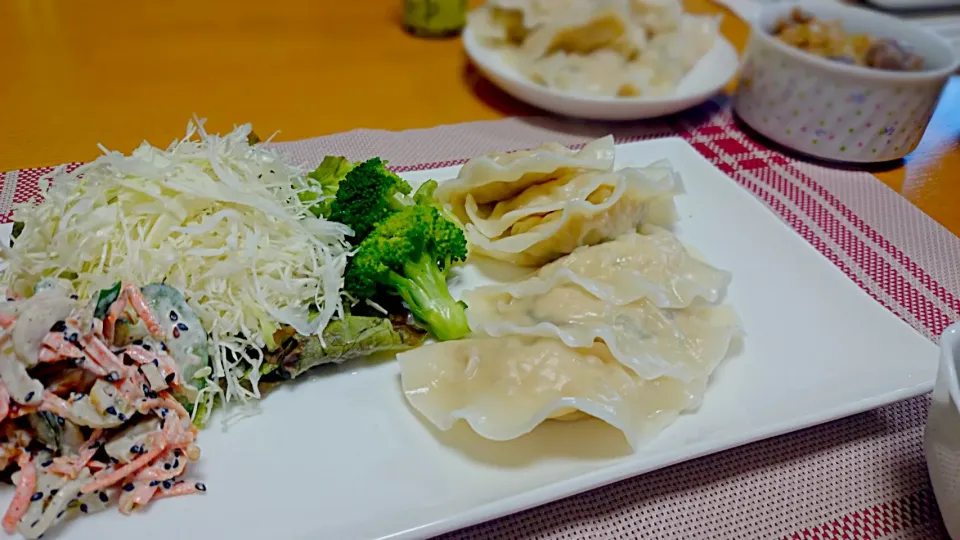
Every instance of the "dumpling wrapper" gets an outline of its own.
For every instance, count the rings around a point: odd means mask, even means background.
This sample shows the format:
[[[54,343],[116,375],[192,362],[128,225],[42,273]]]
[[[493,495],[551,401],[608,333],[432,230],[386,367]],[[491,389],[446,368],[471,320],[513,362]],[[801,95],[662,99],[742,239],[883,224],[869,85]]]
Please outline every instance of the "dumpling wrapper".
[[[477,338],[431,344],[397,355],[402,387],[407,399],[416,410],[440,430],[450,430],[458,420],[465,420],[476,433],[487,439],[502,441],[518,438],[548,419],[574,420],[582,417],[581,413],[597,418],[620,430],[634,449],[673,421],[681,412],[699,407],[707,380],[685,382],[666,378],[648,382],[637,378],[611,357],[605,347],[598,343],[587,349],[572,349],[553,339],[507,338]]]
[[[740,333],[736,315],[727,307],[702,306],[680,310],[664,310],[643,299],[624,306],[611,304],[572,284],[560,284],[541,294],[516,298],[503,291],[500,286],[490,286],[464,292],[463,299],[468,306],[467,316],[471,329],[476,333],[495,337],[520,336],[554,338],[571,347],[590,347],[596,340],[605,343],[612,356],[643,379],[652,380],[665,376],[690,381],[708,376],[726,355],[734,338]]]
[[[449,206],[463,223],[469,221],[464,209],[467,195],[471,195],[477,204],[493,203],[510,198],[530,186],[563,176],[579,169],[602,171],[612,170],[615,157],[615,148],[613,136],[607,136],[590,142],[577,152],[557,143],[548,143],[530,150],[501,153],[490,153],[472,159],[465,163],[456,178],[440,183],[435,192],[437,199]]]
[[[586,199],[569,201],[561,210],[544,214],[532,214],[512,226],[509,233],[496,238],[489,238],[481,232],[477,226],[468,222],[465,226],[467,238],[477,253],[493,258],[523,266],[540,266],[572,252],[581,246],[598,244],[637,229],[641,224],[668,227],[677,220],[673,198],[683,190],[679,177],[672,168],[662,165],[641,168],[627,168],[614,172],[587,174],[604,174],[606,184]]]
[[[663,229],[655,229],[650,234],[626,233],[609,242],[579,248],[570,254],[544,266],[532,276],[519,282],[496,286],[497,290],[519,297],[543,294],[556,286],[566,283],[576,284],[606,302],[618,305],[626,305],[645,298],[658,307],[675,309],[689,307],[697,298],[712,304],[721,301],[731,280],[731,273],[716,268],[693,256],[676,236]]]
[[[608,187],[611,193],[616,187],[618,174],[597,172],[579,173],[575,172],[552,180],[531,186],[514,197],[498,202],[487,212],[477,204],[471,195],[467,196],[465,208],[470,224],[486,237],[495,238],[507,231],[518,222],[531,216],[539,216],[558,211],[575,204],[589,204],[588,198],[603,187]]]
[[[580,13],[552,21],[537,28],[529,34],[521,46],[521,55],[530,62],[556,52],[587,54],[609,47],[615,43],[620,42],[631,32],[629,15],[620,3],[607,0],[599,0],[600,6],[590,14]]]

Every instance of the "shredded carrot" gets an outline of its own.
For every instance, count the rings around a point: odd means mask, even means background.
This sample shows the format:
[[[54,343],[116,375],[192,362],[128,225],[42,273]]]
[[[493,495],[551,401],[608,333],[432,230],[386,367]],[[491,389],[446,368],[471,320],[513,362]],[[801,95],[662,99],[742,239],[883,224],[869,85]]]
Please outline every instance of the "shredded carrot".
[[[22,453],[18,459],[17,463],[20,468],[20,476],[16,488],[14,496],[8,509],[2,520],[2,525],[6,533],[10,535],[15,534],[17,526],[21,518],[25,515],[27,511],[36,488],[36,469],[34,464],[30,455],[26,453]]]
[[[82,351],[74,344],[67,340],[63,332],[48,332],[42,341],[43,346],[47,347],[55,352],[58,360],[66,358],[76,358],[82,356]]]
[[[89,438],[83,445],[78,457],[57,457],[53,459],[53,463],[50,468],[51,472],[65,476],[71,479],[76,479],[80,472],[88,463],[96,453],[99,448],[99,444],[102,434],[102,430],[96,428]]]
[[[150,309],[139,288],[130,283],[124,283],[120,294],[116,301],[111,305],[103,326],[103,335],[108,339],[113,339],[116,321],[129,305],[144,323],[150,333],[155,339],[162,340],[164,337],[162,328]]]
[[[178,384],[182,384],[179,371],[175,361],[167,354],[150,352],[139,346],[130,346],[123,351],[127,355],[138,364],[146,364],[151,362],[156,359],[161,368],[161,373],[166,376],[173,372],[175,377],[174,381]]]
[[[81,488],[81,493],[86,494],[112,485],[131,475],[142,468],[146,466],[164,451],[167,446],[167,442],[165,438],[162,434],[157,433],[150,436],[150,449],[145,453],[136,458],[129,463],[119,468],[112,470],[105,470],[95,475],[93,480]]]
[[[84,361],[79,366],[83,369],[98,377],[103,377],[107,375],[107,370],[100,365],[88,351],[84,351],[83,358],[84,356]]]
[[[153,496],[154,500],[193,494],[202,492],[202,490],[198,489],[195,484],[190,484],[185,482],[183,483],[179,483],[166,490],[161,490]]]
[[[127,295],[130,305],[138,316],[144,323],[148,330],[155,339],[162,340],[164,336],[162,328],[150,309],[139,288],[130,283],[126,283],[123,287],[123,292]]]
[[[70,404],[66,400],[46,390],[43,395],[43,399],[41,404],[38,409],[42,411],[52,412],[62,417],[67,418],[71,416]]]
[[[85,351],[86,355],[109,372],[114,371],[125,376],[129,368],[123,364],[121,360],[110,350],[104,342],[94,335],[91,335],[84,338],[87,346]]]
[[[136,480],[141,481],[162,481],[171,479],[181,475],[185,471],[188,459],[180,459],[172,452],[176,449],[168,449],[165,455],[150,466],[139,471],[136,476]],[[164,468],[164,463],[170,464],[172,462],[178,465],[169,469]]]
[[[128,514],[136,508],[146,506],[154,496],[158,489],[157,485],[152,486],[147,482],[134,482],[135,487],[133,491],[129,492],[123,492],[119,501],[120,511],[125,514]]]

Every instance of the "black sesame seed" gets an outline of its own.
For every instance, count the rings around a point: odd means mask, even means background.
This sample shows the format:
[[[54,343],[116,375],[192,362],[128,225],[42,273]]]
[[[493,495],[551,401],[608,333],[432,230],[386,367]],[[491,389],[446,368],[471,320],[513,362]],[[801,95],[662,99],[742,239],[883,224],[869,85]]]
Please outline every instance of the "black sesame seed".
[[[31,496],[31,501],[34,502],[41,500],[43,497],[43,493],[41,492],[36,492]]]
[[[260,175],[259,173],[257,177],[258,179],[262,178],[262,173]]]
[[[161,342],[160,346],[162,351],[167,353],[168,349],[164,342]]]
[[[179,329],[175,327],[172,332],[174,338],[176,339],[180,337],[180,331]]]
[[[58,321],[54,323],[52,327],[50,328],[50,332],[62,332],[66,329],[66,325],[64,320],[59,320]]]
[[[173,468],[178,468],[179,466],[179,460],[177,459],[176,458],[173,464]]]
[[[119,413],[117,416],[120,421],[126,421],[127,419],[127,418],[123,413]]]
[[[169,314],[169,319],[174,322],[176,322],[179,318],[178,314],[175,311],[171,310]]]
[[[152,361],[152,362],[155,366],[159,367],[159,362],[157,358],[154,358]]]
[[[146,394],[150,392],[150,388],[147,384],[143,384],[142,386],[142,390],[144,394]]]
[[[157,392],[153,391],[150,391],[145,393],[145,397],[152,399],[154,399],[158,398],[158,396]]]
[[[163,408],[162,410],[161,408],[161,415],[164,419],[165,418],[168,412],[168,410],[167,408]]]
[[[179,449],[175,449],[174,451],[174,455],[177,457],[179,457],[182,455],[182,451]]]
[[[79,335],[76,333],[71,333],[67,338],[67,340],[73,344],[77,344],[79,340]]]
[[[154,487],[158,485],[159,485],[159,481],[155,480],[154,480],[149,483],[150,488],[151,487]]]
[[[87,504],[83,503],[82,503],[79,508],[80,508],[81,512],[86,513],[88,512],[88,508]]]
[[[274,170],[271,169],[270,172],[271,174],[275,174]]]
[[[187,331],[190,329],[183,323],[181,322],[177,324],[177,328],[182,331]]]
[[[41,467],[45,468],[49,466],[53,463],[52,460],[47,460],[41,464]]]
[[[119,381],[120,377],[119,373],[115,371],[110,371],[104,379],[108,382],[115,382]]]
[[[73,300],[78,300],[79,298],[79,296],[75,294],[73,294],[69,297]]]
[[[167,384],[171,384],[174,381],[175,377],[175,373],[169,373],[165,378],[165,380]]]
[[[128,491],[133,491],[135,486],[134,485],[133,483],[129,483],[123,486],[124,491],[130,492]]]
[[[138,339],[133,342],[134,345],[139,346],[143,345],[143,340],[139,339]]]
[[[172,483],[168,480],[164,481],[163,482],[163,488],[166,489],[170,489],[170,488],[172,485]]]
[[[63,417],[57,416],[57,423],[61,426],[65,425],[65,421]]]
[[[106,413],[110,414],[111,415],[117,415],[117,411],[116,411],[115,407],[111,406],[107,408],[106,409]]]
[[[115,458],[111,457],[110,459],[113,464],[115,464],[119,463],[119,460]]]
[[[64,512],[65,511],[61,511],[56,515],[57,519],[61,518],[63,516]]]
[[[140,452],[140,447],[137,445],[135,445],[130,448],[130,452],[135,454],[139,454]]]
[[[170,470],[171,468],[171,464],[169,463],[165,463],[164,465],[164,469],[166,470]]]
[[[39,522],[39,520],[34,521],[31,525],[31,528],[35,527]]]
[[[144,344],[142,348],[147,351],[151,351],[151,346],[148,344]]]
[[[205,492],[207,489],[204,483],[196,483],[195,486],[196,489],[200,491]]]
[[[104,492],[100,492],[99,495],[99,497],[100,501],[105,503],[109,501],[109,499],[108,495]]]
[[[50,495],[53,496],[58,492],[58,489],[53,489],[50,491]]]
[[[35,394],[35,392],[31,391],[32,392],[28,392],[25,397],[25,401],[31,401]]]

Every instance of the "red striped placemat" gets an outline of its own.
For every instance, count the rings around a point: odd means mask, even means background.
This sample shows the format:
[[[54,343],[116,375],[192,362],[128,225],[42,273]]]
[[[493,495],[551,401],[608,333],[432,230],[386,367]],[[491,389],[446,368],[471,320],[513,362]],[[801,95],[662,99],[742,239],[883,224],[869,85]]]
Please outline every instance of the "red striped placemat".
[[[909,539],[946,538],[929,482],[921,444],[929,398],[920,397],[831,423],[692,461],[444,536],[448,540],[670,538]],[[722,101],[716,101],[683,115],[652,124],[603,126],[546,119],[514,119],[399,132],[363,130],[278,145],[299,161],[316,165],[325,154],[341,154],[357,160],[379,154],[397,170],[423,170],[462,163],[465,159],[487,151],[527,148],[548,140],[577,145],[612,131],[620,142],[678,135],[759,199],[875,299],[932,340],[960,315],[960,240],[867,173],[834,170],[798,161],[766,148],[740,129]],[[39,178],[51,169],[31,169],[5,173],[0,191],[0,221],[8,221],[11,204],[37,196]]]

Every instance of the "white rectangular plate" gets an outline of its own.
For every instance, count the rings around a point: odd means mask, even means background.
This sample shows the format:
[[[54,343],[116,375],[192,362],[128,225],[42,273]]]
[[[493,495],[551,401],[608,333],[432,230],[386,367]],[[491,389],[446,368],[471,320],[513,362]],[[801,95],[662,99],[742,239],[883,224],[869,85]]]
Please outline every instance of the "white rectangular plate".
[[[405,403],[394,361],[370,365],[360,362],[315,372],[276,391],[261,403],[262,412],[223,431],[216,416],[199,440],[204,456],[190,472],[208,484],[207,494],[159,501],[140,516],[127,518],[113,510],[67,523],[61,532],[76,540],[169,540],[172,533],[192,538],[379,539],[422,538],[517,511],[689,459],[852,414],[929,391],[936,373],[937,348],[868,296],[766,208],[680,139],[662,139],[618,146],[618,166],[644,165],[665,157],[680,171],[687,193],[677,199],[681,217],[677,233],[715,265],[733,272],[729,300],[741,314],[746,334],[743,350],[720,366],[697,413],[685,415],[637,453],[632,454],[618,432],[598,421],[547,423],[519,440],[498,443],[481,439],[463,426],[443,434],[428,427]],[[413,182],[454,177],[457,167],[405,175]],[[468,267],[460,284],[471,285],[476,272]]]

